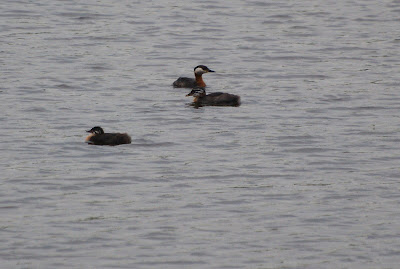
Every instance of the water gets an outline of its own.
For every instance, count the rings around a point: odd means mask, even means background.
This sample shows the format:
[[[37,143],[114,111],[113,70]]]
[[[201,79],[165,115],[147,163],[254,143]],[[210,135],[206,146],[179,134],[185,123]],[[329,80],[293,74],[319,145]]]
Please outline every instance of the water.
[[[1,3],[0,44],[1,83],[0,88],[1,129],[0,258],[3,268],[396,268],[400,260],[399,160],[399,74],[400,60],[399,1],[227,1],[105,1],[24,1],[5,0]],[[240,95],[243,103],[241,107],[191,107],[187,89],[172,89],[171,84],[179,76],[192,76],[193,67],[203,63],[218,73],[203,75],[209,91],[223,91]],[[85,131],[98,124],[110,132],[129,132],[133,144],[114,147],[89,146],[84,143]]]

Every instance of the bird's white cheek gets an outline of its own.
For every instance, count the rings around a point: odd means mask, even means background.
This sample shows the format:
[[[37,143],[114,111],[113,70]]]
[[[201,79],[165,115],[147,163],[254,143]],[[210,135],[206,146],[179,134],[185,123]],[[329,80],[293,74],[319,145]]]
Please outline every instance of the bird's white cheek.
[[[203,69],[198,67],[198,69],[197,67],[194,71],[195,74],[200,74],[198,75],[205,73]]]

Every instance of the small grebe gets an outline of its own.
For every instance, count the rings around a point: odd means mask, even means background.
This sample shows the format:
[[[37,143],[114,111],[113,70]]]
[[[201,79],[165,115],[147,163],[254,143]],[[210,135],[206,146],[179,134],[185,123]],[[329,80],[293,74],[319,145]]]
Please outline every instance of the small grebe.
[[[190,93],[185,96],[193,96],[194,98],[193,103],[197,106],[201,106],[205,105],[212,106],[239,106],[240,104],[240,96],[235,95],[227,93],[219,92],[217,92],[206,95],[206,92],[204,88],[194,88]]]
[[[184,77],[180,77],[172,84],[176,88],[186,88],[203,87],[207,87],[202,78],[203,73],[214,72],[216,71],[211,70],[207,67],[203,65],[199,65],[194,68],[195,79],[191,78]]]
[[[104,133],[103,129],[101,127],[97,126],[86,132],[92,133],[86,138],[85,142],[88,142],[89,144],[98,145],[108,145],[113,146],[123,144],[130,144],[131,142],[131,138],[128,134],[124,133]]]

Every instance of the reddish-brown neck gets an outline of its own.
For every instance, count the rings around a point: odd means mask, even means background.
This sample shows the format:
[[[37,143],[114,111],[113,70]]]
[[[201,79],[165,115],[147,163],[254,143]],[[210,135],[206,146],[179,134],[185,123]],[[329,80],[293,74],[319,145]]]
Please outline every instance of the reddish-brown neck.
[[[196,80],[197,86],[202,87],[206,87],[206,85],[202,78],[202,75],[195,74],[195,78]]]
[[[90,134],[86,137],[85,142],[89,142],[92,136],[93,138],[94,134],[92,133]]]

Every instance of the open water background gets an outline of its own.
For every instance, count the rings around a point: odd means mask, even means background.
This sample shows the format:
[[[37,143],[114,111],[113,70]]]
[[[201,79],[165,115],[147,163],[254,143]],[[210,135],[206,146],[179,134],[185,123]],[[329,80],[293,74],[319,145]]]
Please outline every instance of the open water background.
[[[3,0],[0,4],[0,119],[1,131],[0,154],[0,263],[2,268],[298,268],[397,268],[400,261],[400,113],[399,80],[400,58],[400,1],[333,0],[323,1],[201,1]],[[243,104],[239,107],[204,107],[197,109],[189,105],[188,89],[172,89],[171,84],[179,76],[193,76],[193,67],[202,63],[217,72],[203,76],[209,91],[223,91],[241,95]],[[98,124],[109,132],[129,132],[133,144],[114,147],[90,146],[84,143],[85,131]]]

